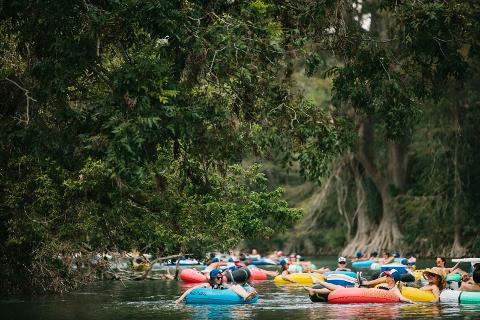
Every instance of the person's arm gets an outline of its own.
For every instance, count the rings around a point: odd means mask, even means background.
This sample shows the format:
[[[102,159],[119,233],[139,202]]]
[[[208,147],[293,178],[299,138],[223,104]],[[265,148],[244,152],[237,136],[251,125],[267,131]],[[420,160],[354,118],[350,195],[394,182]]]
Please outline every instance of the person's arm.
[[[368,281],[362,281],[361,285],[362,284],[364,286],[374,286],[382,283],[386,283],[387,282],[387,278],[385,277],[381,277],[376,279]]]
[[[439,288],[435,285],[428,285],[421,288],[420,289],[420,290],[425,291],[431,291],[434,295],[436,299],[434,302],[438,302],[440,297],[440,292]]]
[[[287,272],[286,270],[281,273],[281,278],[286,281],[293,283],[296,283],[296,281],[292,279],[289,275],[288,270]]]
[[[383,265],[384,264],[388,264],[394,261],[394,257],[392,256],[388,258],[384,261]]]
[[[188,294],[195,289],[200,288],[205,288],[209,286],[208,284],[202,284],[195,286],[185,291],[175,302],[177,304],[183,301]]]
[[[393,288],[389,290],[389,291],[393,293],[399,298],[401,302],[411,303],[415,303],[413,301],[407,298],[402,295],[400,290],[396,287]]]

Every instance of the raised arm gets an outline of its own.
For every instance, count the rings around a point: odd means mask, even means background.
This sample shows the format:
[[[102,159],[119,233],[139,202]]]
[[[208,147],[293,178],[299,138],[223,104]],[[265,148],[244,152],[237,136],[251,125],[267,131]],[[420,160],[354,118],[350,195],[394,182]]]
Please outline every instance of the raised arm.
[[[209,286],[209,285],[204,283],[193,287],[185,291],[175,302],[177,304],[178,304],[183,301],[188,294],[195,289],[200,288],[205,288]]]

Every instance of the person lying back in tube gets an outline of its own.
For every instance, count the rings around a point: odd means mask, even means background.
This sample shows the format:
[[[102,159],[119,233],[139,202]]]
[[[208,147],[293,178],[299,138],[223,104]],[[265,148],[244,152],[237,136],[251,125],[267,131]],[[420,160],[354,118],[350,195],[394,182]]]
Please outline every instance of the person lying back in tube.
[[[217,290],[222,290],[229,289],[231,290],[244,299],[245,303],[250,301],[257,296],[257,291],[248,292],[242,285],[236,284],[230,284],[224,283],[224,276],[221,270],[212,270],[209,275],[209,279],[208,283],[203,283],[193,287],[184,292],[175,302],[177,304],[183,301],[188,294],[195,289],[200,288],[209,288]]]

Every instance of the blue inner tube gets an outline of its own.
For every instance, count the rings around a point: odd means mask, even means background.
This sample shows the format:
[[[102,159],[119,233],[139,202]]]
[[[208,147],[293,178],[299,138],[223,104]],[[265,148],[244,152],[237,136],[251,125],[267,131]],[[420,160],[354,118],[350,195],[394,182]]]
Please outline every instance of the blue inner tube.
[[[393,264],[390,264],[386,265],[382,265],[380,269],[380,272],[388,271],[392,269],[396,269],[400,275],[407,273],[408,273],[405,265]]]
[[[373,260],[366,260],[364,261],[357,261],[352,263],[352,267],[355,268],[370,268],[371,266],[374,262]]]
[[[251,261],[251,264],[256,265],[276,265],[276,263],[269,259],[257,259],[259,260],[255,260]]]
[[[224,289],[224,290],[208,288],[198,288],[193,290],[186,296],[185,300],[187,304],[213,304],[217,305],[240,304],[250,304],[258,302],[258,295],[249,302],[245,302],[243,298],[238,295],[230,289]],[[249,292],[255,290],[250,286],[243,286]]]
[[[324,275],[326,276],[335,274],[339,274],[348,276],[352,278],[356,279],[357,276],[355,272],[349,271],[334,271],[330,272],[325,272]]]

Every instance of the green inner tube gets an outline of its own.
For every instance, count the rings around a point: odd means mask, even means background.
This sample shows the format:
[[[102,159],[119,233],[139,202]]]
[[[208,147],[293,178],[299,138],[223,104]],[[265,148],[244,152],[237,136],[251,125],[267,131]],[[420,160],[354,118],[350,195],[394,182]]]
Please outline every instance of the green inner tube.
[[[462,292],[460,296],[460,303],[463,304],[480,304],[480,292]]]
[[[448,282],[460,282],[461,280],[461,275],[459,274],[454,274],[450,275],[447,275],[446,280]]]

